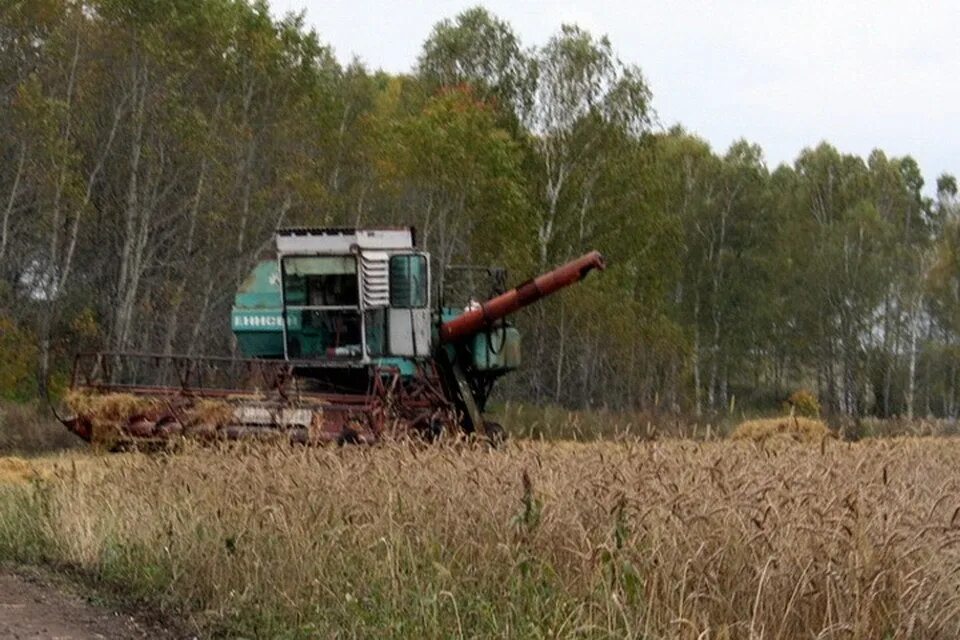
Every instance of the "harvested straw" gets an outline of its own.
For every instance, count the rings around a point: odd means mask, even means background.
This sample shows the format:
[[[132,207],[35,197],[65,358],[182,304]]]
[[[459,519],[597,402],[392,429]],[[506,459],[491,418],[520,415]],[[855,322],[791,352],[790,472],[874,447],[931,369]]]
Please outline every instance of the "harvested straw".
[[[795,416],[784,416],[775,418],[749,420],[739,424],[731,435],[732,440],[751,440],[757,442],[763,442],[771,438],[786,439],[808,443],[821,443],[825,437],[830,437],[832,433],[821,420]]]
[[[77,414],[85,416],[95,423],[102,422],[107,423],[124,422],[133,416],[152,413],[163,407],[162,403],[158,399],[141,397],[123,393],[93,394],[84,391],[70,390],[65,397],[66,404]]]
[[[234,407],[228,403],[221,400],[200,399],[192,407],[187,410],[188,423],[192,425],[208,425],[216,427],[222,426],[230,423],[234,415]]]

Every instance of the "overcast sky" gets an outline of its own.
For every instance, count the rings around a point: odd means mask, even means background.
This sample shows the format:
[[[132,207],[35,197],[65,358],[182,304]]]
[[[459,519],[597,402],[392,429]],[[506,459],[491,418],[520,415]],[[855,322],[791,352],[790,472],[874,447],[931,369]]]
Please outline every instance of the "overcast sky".
[[[481,4],[513,26],[526,46],[544,43],[562,22],[575,23],[597,35],[607,34],[622,61],[640,65],[654,94],[653,104],[664,127],[679,122],[721,151],[740,136],[763,146],[769,165],[792,161],[801,149],[827,139],[842,151],[866,155],[877,146],[891,155],[911,154],[919,161],[930,190],[940,172],[960,172],[960,2],[893,2],[881,0],[718,2],[672,2],[636,0],[489,0]],[[331,45],[342,62],[356,55],[370,67],[395,72],[410,71],[434,23],[479,3],[459,0],[270,0],[276,14],[305,10],[307,22]]]

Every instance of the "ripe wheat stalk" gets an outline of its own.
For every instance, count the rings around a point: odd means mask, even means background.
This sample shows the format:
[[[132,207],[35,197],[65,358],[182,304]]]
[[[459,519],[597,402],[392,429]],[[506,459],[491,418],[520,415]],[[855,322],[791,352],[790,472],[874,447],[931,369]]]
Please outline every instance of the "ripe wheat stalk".
[[[255,635],[425,637],[514,637],[518,636],[676,638],[954,638],[960,636],[960,552],[960,444],[950,440],[904,439],[856,443],[726,442],[514,443],[495,451],[465,445],[424,447],[398,443],[375,448],[307,449],[236,446],[219,449],[190,448],[175,456],[69,456],[44,460],[44,480],[3,487],[0,503],[0,547],[9,558],[38,553],[195,621],[199,628]]]

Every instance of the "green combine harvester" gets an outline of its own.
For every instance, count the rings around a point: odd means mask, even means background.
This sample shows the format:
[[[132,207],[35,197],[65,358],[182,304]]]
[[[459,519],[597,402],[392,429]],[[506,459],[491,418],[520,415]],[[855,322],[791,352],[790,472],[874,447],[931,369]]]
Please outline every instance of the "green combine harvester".
[[[110,352],[82,353],[76,357],[67,403],[73,414],[60,420],[83,439],[118,446],[140,442],[160,442],[183,436],[211,439],[270,437],[305,443],[338,442],[373,442],[387,435],[417,434],[431,439],[446,431],[484,434],[495,440],[503,437],[501,426],[484,420],[483,412],[496,380],[520,366],[520,333],[506,318],[512,313],[584,278],[592,269],[604,269],[604,258],[595,251],[507,291],[496,291],[485,303],[469,298],[464,305],[448,306],[432,280],[430,256],[416,248],[414,229],[289,228],[276,232],[276,256],[257,263],[236,294],[230,321],[241,358]],[[503,270],[485,269],[481,271],[503,281]]]

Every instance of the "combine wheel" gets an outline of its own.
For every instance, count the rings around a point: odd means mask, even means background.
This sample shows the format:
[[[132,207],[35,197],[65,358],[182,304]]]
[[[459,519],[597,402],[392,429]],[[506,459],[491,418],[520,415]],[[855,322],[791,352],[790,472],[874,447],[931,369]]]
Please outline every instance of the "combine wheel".
[[[419,417],[410,425],[410,434],[415,436],[426,442],[430,443],[434,442],[441,437],[444,429],[444,423],[439,416],[426,414]]]
[[[67,419],[58,418],[63,425],[69,430],[74,433],[87,442],[91,442],[93,435],[93,427],[89,420],[77,415],[75,418]]]
[[[507,439],[507,433],[500,423],[490,421],[484,421],[484,434],[491,445],[496,448],[503,444]]]
[[[426,431],[429,442],[434,442],[442,436],[445,429],[445,422],[439,417],[433,415],[428,422]]]
[[[155,423],[143,416],[133,416],[130,420],[124,430],[127,434],[136,438],[147,438],[154,435]]]
[[[172,438],[182,435],[183,431],[183,427],[181,423],[171,416],[166,418],[161,418],[157,423],[154,432],[157,437],[164,438]]]
[[[362,440],[359,432],[354,424],[346,424],[343,428],[337,438],[337,444],[341,446],[349,444],[350,445],[361,444]]]
[[[213,440],[217,438],[218,434],[218,429],[216,425],[204,422],[197,423],[187,426],[184,431],[186,436],[197,438],[203,440]]]

